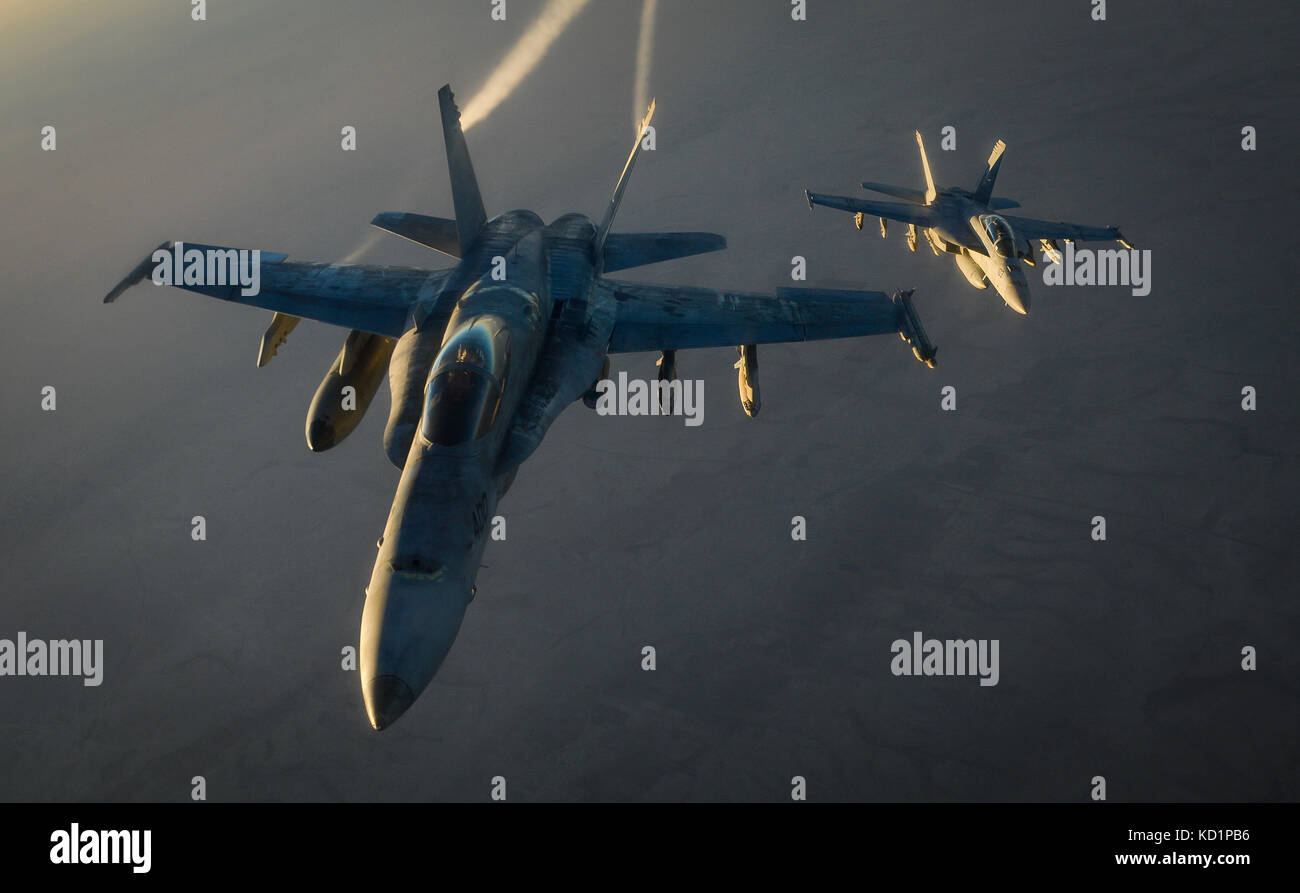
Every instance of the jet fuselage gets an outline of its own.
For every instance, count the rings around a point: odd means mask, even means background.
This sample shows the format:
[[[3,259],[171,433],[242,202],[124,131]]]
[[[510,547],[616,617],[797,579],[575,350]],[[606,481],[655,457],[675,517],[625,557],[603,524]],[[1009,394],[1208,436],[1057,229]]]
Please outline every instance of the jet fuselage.
[[[482,237],[441,292],[430,299],[423,325],[407,333],[409,365],[391,380],[408,392],[394,395],[394,408],[409,405],[417,395],[409,392],[420,381],[420,415],[409,441],[401,477],[367,590],[361,630],[360,667],[367,713],[376,729],[387,726],[409,706],[434,676],[451,647],[475,590],[475,580],[497,505],[511,483],[519,463],[537,446],[553,418],[590,386],[600,371],[610,330],[590,314],[593,224],[582,215],[569,215],[546,227],[530,212],[512,212],[487,223]],[[439,307],[452,306],[445,328],[438,327]],[[390,453],[404,434],[391,437]]]
[[[927,239],[933,247],[954,254],[957,267],[974,287],[984,289],[990,283],[1011,309],[1022,315],[1027,314],[1030,304],[1029,286],[1021,262],[1016,236],[1005,219],[984,204],[973,199],[965,190],[949,189],[939,194],[929,208],[941,221],[939,225],[929,228]]]
[[[1115,241],[1132,250],[1117,226],[1102,227],[1000,214],[1001,210],[1020,207],[1018,201],[992,196],[1006,145],[1001,139],[996,142],[973,192],[953,186],[942,190],[936,186],[920,131],[914,132],[926,188],[921,189],[869,181],[862,182],[862,188],[902,201],[869,200],[804,191],[809,207],[821,205],[853,213],[855,224],[860,231],[867,216],[879,217],[882,237],[886,236],[890,219],[908,225],[908,247],[915,252],[920,230],[935,253],[951,253],[959,270],[974,287],[985,290],[990,283],[1008,306],[1020,315],[1027,315],[1030,304],[1029,286],[1021,261],[1035,266],[1033,241],[1037,239],[1045,256],[1055,263],[1061,262],[1057,240]]]

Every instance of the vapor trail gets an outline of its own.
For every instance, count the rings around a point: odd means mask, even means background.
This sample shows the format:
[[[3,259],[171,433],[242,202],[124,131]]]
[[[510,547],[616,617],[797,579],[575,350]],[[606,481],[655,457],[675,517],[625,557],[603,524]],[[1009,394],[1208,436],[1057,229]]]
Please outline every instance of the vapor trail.
[[[554,42],[590,0],[549,0],[547,5],[493,72],[483,87],[464,107],[461,118],[462,129],[466,131],[485,119],[532,71],[544,57]]]
[[[639,126],[649,102],[649,85],[653,48],[657,6],[658,0],[644,0],[641,18],[636,60],[636,73],[634,97],[633,120],[634,128]]]
[[[492,73],[485,84],[462,109],[461,117],[462,129],[466,131],[486,118],[533,70],[542,60],[552,45],[590,0],[549,0],[546,6]],[[369,233],[340,263],[355,263],[378,244],[383,235],[377,231]],[[655,0],[647,0],[650,7],[655,6]]]
[[[344,264],[350,264],[355,263],[379,242],[383,234],[377,230],[372,230],[352,251],[337,263]]]

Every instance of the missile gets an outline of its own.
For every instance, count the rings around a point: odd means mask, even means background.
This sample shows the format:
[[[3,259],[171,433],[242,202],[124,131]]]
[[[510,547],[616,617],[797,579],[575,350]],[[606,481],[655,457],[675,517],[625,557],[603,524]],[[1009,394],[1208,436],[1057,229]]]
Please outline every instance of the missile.
[[[933,345],[923,327],[912,300],[914,289],[894,294],[893,299],[897,311],[900,335],[904,341],[911,345],[913,353],[917,360],[932,369],[936,367],[937,348]]]
[[[259,368],[266,366],[275,355],[280,347],[301,320],[296,316],[275,312],[271,322],[263,336],[259,349],[257,364]]]
[[[658,368],[657,381],[662,382],[670,382],[678,380],[678,376],[675,350],[667,350],[662,352],[657,364]],[[674,408],[670,389],[659,389],[661,410],[666,414],[672,414]]]
[[[756,344],[737,346],[740,359],[733,365],[738,371],[738,385],[741,404],[747,415],[753,417],[757,415],[761,405],[758,375],[758,357]]]

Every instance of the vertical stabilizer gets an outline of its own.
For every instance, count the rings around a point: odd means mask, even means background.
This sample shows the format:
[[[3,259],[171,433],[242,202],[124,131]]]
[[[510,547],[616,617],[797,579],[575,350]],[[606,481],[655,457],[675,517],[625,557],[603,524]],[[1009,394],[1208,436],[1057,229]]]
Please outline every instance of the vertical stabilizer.
[[[449,85],[443,85],[438,94],[460,249],[462,258],[477,237],[487,219],[460,120],[460,113]]]
[[[937,191],[928,160],[922,136],[919,130],[914,132],[920,154],[926,185],[925,201],[926,205],[931,204],[937,196]]]
[[[1005,142],[999,139],[996,143],[989,157],[986,170],[977,185],[974,195],[975,200],[986,205],[989,203],[1000,166],[1003,154],[1006,148]]]
[[[640,153],[642,141],[653,118],[657,102],[652,99],[636,135],[636,139],[598,229],[596,237],[594,254],[599,271],[603,268],[605,243],[628,183],[637,158]]]

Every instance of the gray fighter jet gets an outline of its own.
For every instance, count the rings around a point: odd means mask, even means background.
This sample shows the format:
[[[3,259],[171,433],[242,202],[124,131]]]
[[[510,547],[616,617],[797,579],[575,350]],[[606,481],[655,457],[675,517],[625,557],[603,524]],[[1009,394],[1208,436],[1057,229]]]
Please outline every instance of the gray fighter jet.
[[[955,187],[936,189],[922,137],[918,130],[916,137],[927,189],[923,190],[864,181],[863,188],[905,200],[905,204],[804,192],[810,207],[820,205],[853,212],[856,226],[861,231],[865,216],[879,217],[882,238],[886,236],[888,219],[908,224],[907,241],[909,249],[915,252],[920,228],[935,255],[945,252],[952,254],[959,270],[977,289],[986,289],[990,283],[1011,309],[1024,316],[1030,307],[1029,287],[1020,261],[1035,266],[1032,240],[1037,240],[1050,261],[1061,262],[1058,239],[1069,241],[1099,241],[1114,240],[1131,249],[1117,227],[1099,227],[1048,221],[996,213],[1020,205],[1016,200],[993,198],[992,192],[1006,146],[1000,139],[995,145],[974,192]]]
[[[708,233],[616,234],[610,229],[641,146],[638,137],[600,223],[572,213],[546,224],[531,211],[515,210],[487,220],[450,87],[438,95],[456,219],[382,212],[374,225],[460,260],[448,270],[287,262],[281,254],[260,254],[260,289],[200,280],[203,264],[231,249],[166,243],[132,271],[104,300],[109,301],[150,275],[159,283],[158,264],[174,251],[185,267],[169,284],[207,295],[276,312],[257,361],[264,365],[300,317],[352,330],[312,404],[307,426],[308,446],[326,450],[353,430],[387,370],[393,403],[383,441],[388,457],[402,472],[366,593],[360,636],[360,673],[367,715],[374,728],[383,729],[403,714],[434,676],[451,647],[476,590],[475,581],[497,504],[561,411],[581,398],[592,404],[597,383],[608,376],[610,353],[660,351],[659,382],[671,386],[678,349],[740,346],[739,384],[749,412],[757,411],[757,344],[900,333],[920,358],[932,362],[934,354],[907,293],[781,289],[773,296],[635,283],[605,278],[609,272],[721,249],[724,238]]]

